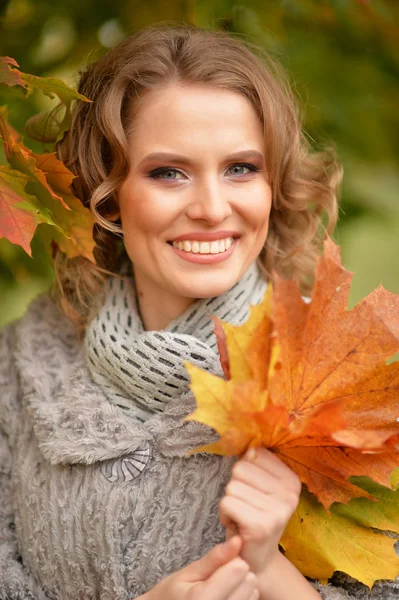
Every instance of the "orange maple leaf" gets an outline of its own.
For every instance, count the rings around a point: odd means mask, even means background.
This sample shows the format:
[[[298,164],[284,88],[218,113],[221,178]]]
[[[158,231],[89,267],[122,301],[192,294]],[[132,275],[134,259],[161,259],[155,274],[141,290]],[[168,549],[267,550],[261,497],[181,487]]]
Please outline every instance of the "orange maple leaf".
[[[7,159],[12,168],[0,167],[0,215],[2,223],[0,227],[0,237],[6,237],[13,243],[21,245],[27,253],[31,255],[30,244],[38,224],[43,223],[51,224],[52,230],[52,238],[68,257],[83,256],[94,263],[93,250],[94,246],[93,231],[94,219],[89,209],[82,204],[74,195],[71,188],[75,175],[57,158],[55,153],[35,154],[26,147],[18,134],[7,121],[7,111],[0,107],[0,138],[3,142]],[[28,194],[26,188],[29,183],[33,193]]]
[[[57,158],[55,152],[35,156],[36,165],[45,175],[47,182],[52,189],[54,193],[60,196],[70,212],[66,213],[59,207],[56,213],[63,226],[63,232],[55,232],[53,236],[61,250],[70,257],[79,256],[84,256],[94,263],[93,249],[95,244],[92,233],[93,231],[94,219],[89,209],[83,205],[81,201],[75,197],[71,189],[71,185],[76,176]]]
[[[30,179],[27,176],[19,171],[13,170],[6,166],[0,165],[0,238],[7,237],[12,243],[20,245],[30,257],[31,251],[30,244],[38,224],[46,222],[39,210],[35,210],[35,198],[25,192],[25,188]]]
[[[0,113],[0,140],[3,141],[6,158],[13,168],[23,173],[29,177],[31,182],[37,182],[44,187],[53,199],[60,201],[66,210],[70,210],[69,206],[64,202],[63,198],[52,189],[49,184],[45,175],[37,161],[34,153],[24,145],[19,135],[10,125],[7,120],[7,112],[3,109]],[[72,179],[75,177],[71,173]]]
[[[19,67],[18,63],[11,57],[2,56],[0,59],[0,83],[3,83],[11,87],[17,85],[27,88],[27,84],[23,81],[21,77],[21,73],[16,69],[11,67]]]
[[[325,245],[324,255],[318,261],[311,303],[302,299],[297,283],[275,278],[272,296],[270,289],[262,303],[252,309],[250,317],[244,325],[237,327],[215,320],[221,361],[227,381],[187,364],[198,408],[188,419],[199,421],[214,428],[221,436],[219,442],[194,450],[237,456],[249,447],[263,445],[271,449],[300,476],[301,480],[328,510],[333,502],[347,503],[353,497],[372,497],[369,493],[349,481],[350,476],[368,476],[380,485],[389,486],[391,473],[399,464],[399,363],[387,364],[387,360],[399,350],[399,296],[390,293],[380,287],[351,310],[346,310],[352,275],[342,267],[338,247],[329,239]]]

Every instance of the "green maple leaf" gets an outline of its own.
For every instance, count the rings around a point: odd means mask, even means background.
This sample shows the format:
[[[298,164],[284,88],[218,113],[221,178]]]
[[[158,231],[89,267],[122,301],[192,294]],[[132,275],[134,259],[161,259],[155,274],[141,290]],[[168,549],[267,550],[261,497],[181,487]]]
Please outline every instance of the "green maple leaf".
[[[69,129],[71,122],[71,113],[72,103],[77,100],[87,102],[91,101],[58,78],[46,77],[40,77],[33,75],[24,73],[17,68],[19,65],[15,60],[9,57],[0,57],[0,82],[9,86],[21,86],[27,90],[28,96],[33,89],[39,89],[46,95],[52,99],[57,96],[61,103],[54,109],[44,111],[33,117],[27,121],[26,128],[28,134],[32,134],[33,139],[45,142],[56,142],[62,138],[65,132]]]

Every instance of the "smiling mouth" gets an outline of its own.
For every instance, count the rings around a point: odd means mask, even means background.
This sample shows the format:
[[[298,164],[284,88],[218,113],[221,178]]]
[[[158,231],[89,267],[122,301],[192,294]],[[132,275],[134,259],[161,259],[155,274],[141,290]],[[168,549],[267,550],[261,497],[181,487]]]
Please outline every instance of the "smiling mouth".
[[[207,242],[209,241],[203,241],[187,240],[176,242],[168,242],[175,248],[181,251],[194,254],[218,254],[222,253],[226,251],[230,248],[233,243],[233,237],[226,237],[228,238]]]

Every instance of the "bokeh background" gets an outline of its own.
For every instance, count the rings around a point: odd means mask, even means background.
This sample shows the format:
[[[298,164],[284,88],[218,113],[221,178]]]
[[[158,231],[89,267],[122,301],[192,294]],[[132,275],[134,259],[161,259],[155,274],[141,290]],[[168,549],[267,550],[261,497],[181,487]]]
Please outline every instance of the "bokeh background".
[[[224,0],[63,0],[0,0],[0,54],[15,58],[24,72],[58,77],[75,86],[80,65],[98,57],[119,40],[146,25],[163,21],[175,22],[184,21],[208,28],[219,28],[238,33],[269,50],[288,70],[293,87],[303,108],[304,128],[315,149],[334,141],[345,170],[339,225],[334,238],[341,246],[344,265],[356,273],[350,301],[352,305],[382,282],[390,291],[399,292],[399,0]],[[33,259],[3,238],[0,242],[0,325],[20,316],[31,299],[51,285],[52,269],[46,252],[37,240],[33,241]],[[47,107],[51,101],[39,92],[32,94],[27,103],[21,90],[14,88],[7,95],[11,121],[19,130],[28,117]],[[5,101],[0,89],[0,105]],[[5,160],[0,150],[0,163]]]

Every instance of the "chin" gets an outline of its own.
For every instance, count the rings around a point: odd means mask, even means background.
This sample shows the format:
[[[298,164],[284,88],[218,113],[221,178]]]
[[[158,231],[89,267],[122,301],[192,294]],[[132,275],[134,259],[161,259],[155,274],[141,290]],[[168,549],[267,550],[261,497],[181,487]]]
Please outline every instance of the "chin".
[[[225,293],[235,285],[239,279],[239,277],[228,276],[222,277],[218,276],[212,277],[205,277],[197,276],[195,281],[193,281],[191,285],[183,285],[184,289],[179,290],[180,293],[186,297],[193,298],[211,298],[222,295]]]

